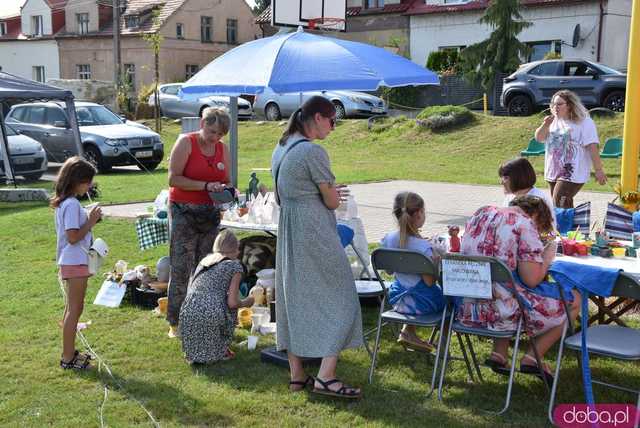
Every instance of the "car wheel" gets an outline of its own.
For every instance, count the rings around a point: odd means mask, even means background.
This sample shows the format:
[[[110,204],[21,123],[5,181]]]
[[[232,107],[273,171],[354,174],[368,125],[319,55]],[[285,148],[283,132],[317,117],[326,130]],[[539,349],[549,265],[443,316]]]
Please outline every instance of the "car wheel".
[[[205,106],[202,106],[199,112],[199,117],[201,118],[203,117],[203,113],[205,109],[209,107],[208,105],[203,105]]]
[[[137,165],[140,170],[145,171],[152,171],[156,169],[160,163],[161,162],[143,162]]]
[[[265,118],[270,121],[277,121],[281,119],[281,112],[278,105],[274,103],[269,103],[265,108]]]
[[[336,118],[337,120],[341,120],[346,118],[346,111],[342,103],[338,102],[339,101],[334,101],[333,104],[335,108],[336,112]]]
[[[85,159],[89,162],[101,173],[109,172],[111,170],[111,166],[103,157],[99,150],[95,147],[90,145],[84,147],[84,155]]]
[[[37,181],[41,178],[44,173],[45,172],[38,172],[36,173],[24,174],[22,175],[25,180],[30,181]]]
[[[524,95],[515,95],[509,102],[507,108],[509,116],[528,116],[532,114],[533,110],[532,102],[528,96]]]
[[[625,108],[625,91],[613,91],[607,95],[603,101],[603,107],[604,107],[616,112],[624,112]]]

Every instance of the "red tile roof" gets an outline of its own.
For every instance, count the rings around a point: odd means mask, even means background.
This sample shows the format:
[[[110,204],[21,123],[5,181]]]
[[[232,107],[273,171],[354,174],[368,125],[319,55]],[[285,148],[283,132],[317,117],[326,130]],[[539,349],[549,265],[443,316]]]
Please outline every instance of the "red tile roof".
[[[121,35],[129,35],[153,32],[157,31],[171,15],[177,11],[187,0],[128,0],[125,12],[121,15],[120,28]],[[113,25],[111,19],[107,24],[97,32],[81,36],[81,37],[94,36],[111,36],[113,33]],[[138,15],[139,19],[139,25],[134,28],[126,28],[126,16]],[[160,12],[158,16],[160,25],[154,24],[153,14],[150,12],[156,7]],[[68,33],[62,31],[55,36],[68,37],[78,37],[77,33]]]
[[[426,4],[422,1],[414,3],[414,6],[409,9],[406,13],[408,15],[433,14],[438,13],[463,12],[463,11],[484,10],[489,4],[489,0],[473,0],[466,3],[454,4]],[[577,3],[594,0],[520,0],[521,4],[525,6],[554,5],[570,3]]]
[[[51,9],[63,9],[65,6],[67,2],[67,0],[45,0],[45,2],[49,5]]]

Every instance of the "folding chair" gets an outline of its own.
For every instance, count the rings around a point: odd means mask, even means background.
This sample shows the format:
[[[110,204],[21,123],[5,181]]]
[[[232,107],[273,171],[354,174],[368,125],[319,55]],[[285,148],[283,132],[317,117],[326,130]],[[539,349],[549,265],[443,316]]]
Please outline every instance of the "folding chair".
[[[475,369],[481,382],[483,381],[480,370],[480,366],[477,360],[473,347],[469,338],[470,335],[485,337],[495,339],[511,339],[515,342],[513,348],[505,402],[504,407],[496,414],[503,414],[508,408],[510,403],[521,334],[523,330],[525,311],[514,287],[512,291],[517,300],[522,314],[517,324],[516,330],[508,331],[494,331],[484,328],[467,327],[456,320],[456,311],[452,309],[449,319],[449,327],[447,331],[447,337],[444,348],[443,364],[438,389],[438,399],[442,401],[443,386],[446,373],[451,336],[452,332],[464,335],[468,346]],[[444,294],[447,295],[446,272],[444,272],[446,260],[477,263],[483,264],[488,263],[490,268],[490,282],[514,283],[514,279],[510,270],[502,261],[494,257],[478,256],[468,256],[453,254],[448,254],[442,257],[443,266],[442,281]],[[543,380],[544,374],[538,352],[534,351],[536,360]],[[454,294],[459,297],[478,297],[470,291],[467,296],[462,293]],[[534,337],[530,337],[534,350],[536,350]],[[466,286],[471,288],[474,284],[470,281]]]
[[[521,155],[526,157],[531,156],[537,156],[545,154],[545,145],[539,142],[533,137],[529,142],[527,148],[520,153]]]
[[[600,155],[601,158],[617,158],[622,156],[623,140],[619,136],[614,138],[610,138],[606,140],[604,146]]]
[[[588,353],[624,361],[640,361],[640,330],[628,327],[608,325],[596,325],[589,327],[581,326],[586,329],[586,347]],[[573,334],[573,326],[565,324],[558,352],[554,377],[548,409],[548,418],[553,424],[553,412],[560,374],[560,366],[565,348],[578,352],[580,357],[582,351],[581,340],[581,333]],[[640,300],[640,278],[621,271],[612,291],[612,296]],[[592,379],[593,383],[628,392],[638,395],[636,407],[640,409],[640,389],[633,389]],[[571,335],[566,338],[568,329]]]
[[[373,355],[369,373],[369,383],[372,383],[376,364],[382,327],[388,323],[413,325],[421,327],[433,327],[432,341],[437,328],[443,329],[446,316],[444,310],[442,313],[418,316],[401,314],[390,309],[385,311],[388,295],[387,285],[380,274],[380,270],[420,275],[425,274],[437,277],[438,272],[437,268],[430,259],[420,253],[408,250],[379,248],[373,251],[371,256],[373,270],[384,291],[380,304]],[[436,376],[443,334],[441,334],[437,345],[430,389],[428,395],[432,393],[435,387]]]

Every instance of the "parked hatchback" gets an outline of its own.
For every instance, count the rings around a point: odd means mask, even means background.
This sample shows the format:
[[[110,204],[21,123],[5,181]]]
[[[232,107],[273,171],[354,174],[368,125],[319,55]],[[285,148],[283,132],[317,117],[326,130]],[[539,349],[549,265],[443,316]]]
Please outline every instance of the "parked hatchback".
[[[100,172],[108,171],[113,166],[135,165],[144,170],[154,170],[162,160],[164,155],[163,144],[158,134],[141,124],[131,125],[102,105],[86,102],[75,102],[75,108],[85,157],[97,167]],[[70,128],[66,112],[62,104],[55,102],[39,103],[21,104],[13,106],[7,116],[6,121],[23,135],[27,135],[43,144],[50,161],[61,162],[77,153],[73,132]]]
[[[21,176],[29,181],[34,181],[40,179],[43,174],[47,171],[48,163],[45,151],[40,143],[25,135],[21,135],[10,126],[6,124],[6,128],[11,164],[14,175]],[[5,169],[3,160],[2,151],[0,151],[0,176],[6,176]]]
[[[286,93],[279,94],[269,89],[265,89],[263,93],[256,95],[254,103],[254,109],[257,114],[261,114],[268,120],[280,120],[282,117],[289,116],[310,97],[317,95],[323,96],[331,101],[334,105],[336,109],[336,115],[338,119],[343,119],[347,117],[357,117],[361,116],[368,117],[376,115],[383,115],[387,113],[387,109],[384,102],[381,98],[365,93],[359,92],[338,90],[336,91],[317,91]]]
[[[525,116],[533,113],[536,108],[547,108],[555,91],[566,89],[575,92],[586,106],[593,107],[602,106],[618,112],[624,111],[625,103],[626,75],[602,64],[579,59],[562,59],[556,60],[537,61],[521,65],[517,71],[504,79],[500,104],[508,110],[509,115],[516,116]]]
[[[204,109],[208,107],[221,107],[229,109],[230,105],[230,98],[225,96],[213,96],[203,97],[196,100],[187,101],[180,98],[179,94],[182,84],[177,83],[160,85],[158,90],[160,107],[162,116],[174,118],[191,117],[201,117]],[[238,98],[238,119],[250,119],[254,113],[250,102],[242,98]],[[153,93],[147,101],[150,106],[155,104]]]

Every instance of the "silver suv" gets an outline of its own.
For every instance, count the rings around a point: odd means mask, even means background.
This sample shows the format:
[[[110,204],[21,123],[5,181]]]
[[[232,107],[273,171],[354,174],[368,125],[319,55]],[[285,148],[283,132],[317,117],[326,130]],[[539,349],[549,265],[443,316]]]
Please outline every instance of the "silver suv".
[[[144,170],[154,170],[162,160],[164,155],[163,145],[159,135],[143,125],[124,120],[102,105],[86,102],[75,102],[75,108],[85,157],[97,167],[100,172],[108,172],[112,166],[135,165]],[[76,153],[75,140],[63,105],[54,101],[14,105],[8,114],[6,120],[15,130],[40,142],[46,151],[50,161],[61,162]]]
[[[579,59],[560,59],[533,62],[521,65],[517,71],[505,78],[500,101],[511,116],[524,116],[532,114],[535,109],[548,107],[552,96],[556,92],[563,89],[568,89],[579,95],[583,103],[589,107],[595,107],[602,106],[618,112],[624,111],[625,103],[626,75],[602,64]]]

